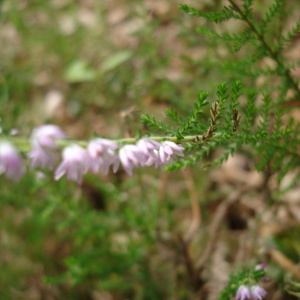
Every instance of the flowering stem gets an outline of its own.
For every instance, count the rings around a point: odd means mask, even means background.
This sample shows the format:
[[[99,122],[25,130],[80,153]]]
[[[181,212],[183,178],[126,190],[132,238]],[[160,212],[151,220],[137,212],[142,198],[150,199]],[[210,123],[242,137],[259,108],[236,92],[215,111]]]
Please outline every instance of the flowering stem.
[[[179,139],[176,137],[158,136],[154,136],[148,137],[157,142],[170,141],[179,144],[191,142],[200,142],[208,139],[212,136],[202,135],[196,135],[186,136],[183,138]],[[1,139],[12,142],[21,152],[26,152],[30,151],[31,147],[30,141],[26,138],[11,136],[6,136]],[[76,144],[82,147],[86,148],[89,142],[89,141],[78,140],[64,139],[59,139],[55,141],[57,145],[63,148],[72,144]],[[121,139],[111,140],[121,145],[128,144],[135,144],[140,138],[123,138]],[[214,135],[218,135],[216,132]]]
[[[58,180],[65,175],[70,180],[76,181],[79,185],[82,183],[83,175],[89,172],[97,173],[100,169],[106,175],[110,168],[116,173],[120,164],[128,175],[132,175],[133,168],[146,167],[153,165],[156,167],[170,165],[180,157],[184,156],[184,147],[177,144],[189,142],[197,143],[205,141],[209,139],[214,135],[215,129],[215,120],[212,120],[209,129],[202,135],[197,135],[182,137],[169,137],[163,136],[149,137],[127,138],[112,140],[98,137],[88,141],[68,140],[65,134],[58,126],[51,124],[42,125],[34,129],[29,139],[13,136],[0,138],[0,174],[5,172],[7,178],[11,178],[17,180],[25,173],[25,166],[22,158],[18,152],[23,152],[30,160],[30,167],[53,170],[55,167],[54,179]],[[59,165],[57,163],[62,159]],[[61,155],[58,153],[62,150]]]

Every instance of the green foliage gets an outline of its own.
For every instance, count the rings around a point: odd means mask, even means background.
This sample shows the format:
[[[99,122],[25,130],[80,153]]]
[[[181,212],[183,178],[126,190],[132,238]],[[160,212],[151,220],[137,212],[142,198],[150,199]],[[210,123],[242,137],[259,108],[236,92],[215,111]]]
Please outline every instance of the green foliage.
[[[155,118],[150,116],[146,114],[143,114],[141,117],[141,121],[147,125],[151,131],[152,132],[163,132],[166,134],[173,134],[174,132],[172,129],[162,122],[158,122]],[[167,113],[170,114],[170,111]],[[172,115],[173,117],[174,119],[174,115]]]
[[[196,16],[201,17],[213,22],[218,23],[222,22],[229,19],[233,16],[233,10],[231,6],[227,7],[225,6],[222,11],[218,12],[209,12],[211,13],[203,12],[201,11],[184,4],[180,4],[180,9],[185,12],[194,16]]]
[[[296,24],[296,25],[292,26],[294,27],[284,35],[281,38],[278,44],[275,49],[275,50],[277,53],[281,51],[282,51],[283,47],[284,47],[299,33],[300,27],[300,20],[298,20]]]
[[[300,242],[298,238],[297,237],[299,236],[300,232],[300,226],[296,225],[291,232],[291,230],[283,230],[279,233],[274,236],[272,240],[277,249],[287,257],[288,257],[290,261],[297,263],[300,253]]]
[[[251,84],[251,89],[245,90],[247,94],[247,101],[245,105],[239,105],[239,113],[241,120],[236,132],[233,132],[231,123],[236,113],[236,109],[240,93],[235,91],[238,85],[232,88],[232,95],[228,105],[227,115],[220,117],[226,120],[227,125],[218,127],[212,139],[202,141],[198,146],[201,150],[196,150],[191,157],[177,162],[171,169],[177,169],[194,163],[199,159],[203,158],[219,147],[224,148],[224,154],[212,162],[215,165],[221,163],[236,151],[242,150],[244,146],[251,146],[256,154],[256,165],[258,170],[270,169],[277,174],[279,182],[291,169],[296,171],[295,179],[286,190],[298,182],[300,174],[296,167],[299,163],[299,154],[295,150],[299,141],[299,124],[284,121],[284,108],[280,106],[286,101],[292,100],[286,96],[291,89],[296,97],[291,99],[298,99],[300,94],[296,81],[291,74],[291,68],[283,59],[283,44],[290,42],[299,30],[299,20],[290,31],[281,34],[276,43],[269,38],[273,36],[275,28],[271,26],[276,20],[281,19],[287,6],[283,1],[275,0],[260,20],[256,17],[253,6],[253,1],[243,1],[241,5],[234,1],[230,0],[230,9],[224,6],[224,11],[233,12],[222,19],[223,21],[231,19],[244,25],[238,33],[216,32],[215,27],[210,28],[200,27],[197,31],[208,36],[216,41],[221,40],[231,44],[231,49],[235,52],[240,52],[242,47],[247,47],[247,56],[235,54],[233,59],[224,60],[221,67],[225,70],[239,77],[245,86]],[[217,18],[210,17],[184,4],[181,8],[184,12],[216,22]],[[253,79],[263,75],[265,84],[261,88],[256,88]],[[274,66],[263,67],[262,60],[268,58],[274,62]],[[187,150],[195,149],[194,145],[187,146]],[[275,80],[279,82],[276,86],[272,85]]]
[[[248,286],[250,285],[254,285],[260,281],[263,277],[265,277],[266,273],[264,269],[259,269],[261,270],[241,270],[235,274],[230,274],[230,278],[228,283],[226,287],[223,290],[221,294],[219,299],[222,300],[229,300],[233,298],[231,297],[234,297],[239,286],[244,285]]]
[[[146,124],[149,129],[155,128],[159,133],[166,136],[171,134],[176,137],[178,142],[190,136],[196,136],[190,143],[184,144],[185,150],[190,154],[176,162],[171,166],[168,166],[168,170],[176,170],[193,165],[198,161],[209,158],[212,153],[218,149],[224,149],[222,154],[210,163],[215,166],[221,164],[237,151],[241,151],[246,147],[251,146],[256,154],[256,166],[258,170],[262,171],[268,168],[277,173],[279,182],[290,170],[297,170],[300,160],[300,156],[294,150],[299,142],[299,136],[298,131],[294,131],[293,123],[285,123],[283,119],[283,108],[273,106],[274,101],[268,93],[261,96],[257,95],[254,90],[246,91],[247,95],[247,102],[246,106],[239,105],[239,99],[241,98],[243,89],[240,81],[233,82],[230,93],[228,90],[228,84],[224,83],[218,85],[216,93],[217,97],[217,101],[210,103],[210,118],[204,113],[203,109],[209,102],[207,101],[208,93],[201,91],[198,96],[198,100],[194,106],[193,110],[186,116],[180,116],[173,108],[167,111],[166,116],[173,122],[172,126],[165,122],[158,121],[153,117],[146,115],[142,115],[142,121]],[[290,189],[296,182],[300,175],[299,171],[296,171],[296,178],[289,187]],[[272,119],[275,114],[276,118]]]
[[[292,40],[299,31],[299,21],[286,33],[281,33],[278,39],[274,43],[274,36],[278,36],[278,32],[274,31],[270,24],[281,18],[284,11],[284,6],[288,6],[283,1],[275,0],[264,16],[260,20],[256,18],[253,9],[253,1],[244,1],[242,5],[238,4],[234,1],[229,1],[230,4],[229,9],[226,5],[221,13],[205,13],[186,5],[179,6],[183,11],[196,16],[201,17],[213,22],[233,20],[241,24],[241,29],[238,33],[216,32],[215,28],[209,29],[203,26],[197,29],[199,33],[204,34],[215,40],[221,40],[231,44],[231,48],[234,52],[238,52],[244,47],[248,46],[246,59],[235,55],[232,61],[226,59],[222,67],[232,74],[236,72],[244,77],[256,77],[262,75],[267,76],[270,78],[263,88],[267,92],[267,86],[272,84],[272,80],[279,75],[282,81],[281,84],[272,87],[280,90],[284,95],[289,89],[293,89],[299,98],[299,90],[296,82],[291,73],[291,69],[287,63],[283,61],[283,49],[284,45]],[[261,60],[268,57],[277,65],[274,67],[262,67]],[[224,12],[232,12],[226,14]],[[252,84],[251,88],[254,88]]]
[[[197,133],[202,126],[198,126],[199,121],[201,120],[200,116],[202,115],[203,111],[203,107],[207,104],[206,100],[207,96],[207,92],[201,91],[198,95],[198,101],[194,104],[194,108],[192,112],[185,118],[180,120],[183,120],[180,125],[180,128],[175,131],[175,136],[179,139],[183,138],[185,134],[186,135],[190,135],[197,134]]]
[[[300,296],[300,283],[294,281],[290,281],[289,284],[289,286],[291,287],[287,288],[287,292],[291,295],[293,295],[297,297],[298,299]]]
[[[267,28],[272,21],[275,17],[276,15],[280,13],[280,9],[282,8],[283,1],[281,0],[275,0],[271,7],[270,7],[268,11],[265,15],[258,26],[262,35],[266,33]]]

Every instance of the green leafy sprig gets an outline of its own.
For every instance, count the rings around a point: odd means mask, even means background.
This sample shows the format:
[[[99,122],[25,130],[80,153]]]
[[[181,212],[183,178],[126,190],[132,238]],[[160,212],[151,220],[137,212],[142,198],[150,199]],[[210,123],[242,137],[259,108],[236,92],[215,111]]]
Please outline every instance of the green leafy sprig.
[[[227,285],[222,291],[220,295],[220,300],[228,300],[232,299],[235,295],[239,286],[244,285],[248,286],[251,285],[256,285],[262,279],[266,276],[266,273],[264,269],[254,270],[256,269],[252,270],[241,270],[235,274],[230,274],[229,281]]]

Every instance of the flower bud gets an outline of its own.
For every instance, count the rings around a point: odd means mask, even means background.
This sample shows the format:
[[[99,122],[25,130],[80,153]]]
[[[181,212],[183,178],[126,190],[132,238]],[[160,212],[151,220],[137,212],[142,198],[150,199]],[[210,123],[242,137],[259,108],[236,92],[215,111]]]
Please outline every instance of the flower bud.
[[[81,185],[83,176],[90,168],[92,163],[87,151],[83,148],[75,144],[74,144],[64,148],[62,155],[63,160],[56,170],[54,175],[55,180],[59,180],[62,176],[66,174],[67,179],[74,181]]]
[[[15,181],[18,181],[23,175],[26,171],[26,168],[22,158],[15,147],[9,142],[5,141],[1,141],[3,142],[0,142],[0,174],[5,173],[6,177]]]

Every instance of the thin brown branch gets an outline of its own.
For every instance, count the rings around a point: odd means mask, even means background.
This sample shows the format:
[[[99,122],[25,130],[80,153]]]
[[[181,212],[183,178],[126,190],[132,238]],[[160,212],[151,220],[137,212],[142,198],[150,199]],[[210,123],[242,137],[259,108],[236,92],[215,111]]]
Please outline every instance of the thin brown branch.
[[[283,253],[276,249],[271,249],[269,252],[270,255],[272,259],[273,260],[280,266],[284,269],[289,272],[296,278],[299,280],[300,280],[300,268],[293,263],[295,262],[292,261],[283,254]]]
[[[189,280],[194,290],[197,291],[201,290],[201,289],[205,283],[204,279],[200,277],[198,272],[195,272],[195,268],[193,263],[193,259],[191,255],[189,245],[191,244],[187,243],[180,235],[178,236],[179,240],[179,244],[181,253],[187,273],[189,277]]]
[[[191,204],[192,218],[192,220],[190,226],[185,235],[184,239],[186,243],[190,242],[193,237],[199,228],[201,223],[201,211],[198,194],[197,191],[193,177],[193,175],[190,168],[187,169],[183,171],[183,172]]]
[[[202,255],[196,264],[196,266],[199,273],[203,267],[207,262],[212,254],[216,244],[219,234],[219,230],[229,207],[234,203],[239,200],[241,195],[247,190],[249,189],[249,187],[245,187],[241,189],[236,191],[235,191],[226,198],[219,206],[216,213],[215,214],[209,229],[209,237]]]

